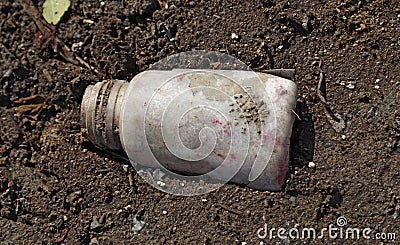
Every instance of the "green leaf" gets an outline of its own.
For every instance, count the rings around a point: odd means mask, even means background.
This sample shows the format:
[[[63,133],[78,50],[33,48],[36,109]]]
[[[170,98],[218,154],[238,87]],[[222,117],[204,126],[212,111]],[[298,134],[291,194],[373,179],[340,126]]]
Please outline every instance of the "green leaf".
[[[48,23],[55,25],[59,22],[61,18],[68,9],[70,5],[70,0],[46,0],[43,5],[43,16]]]

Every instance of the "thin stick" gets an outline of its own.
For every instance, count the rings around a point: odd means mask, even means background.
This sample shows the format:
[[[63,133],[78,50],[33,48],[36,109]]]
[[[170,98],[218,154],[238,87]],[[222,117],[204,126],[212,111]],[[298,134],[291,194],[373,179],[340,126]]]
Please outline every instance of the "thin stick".
[[[317,88],[317,94],[319,98],[324,105],[326,105],[328,104],[326,98],[326,84],[324,72],[322,70],[322,58],[319,62],[319,64],[318,68],[320,73],[320,77]],[[322,91],[323,90],[325,91]]]
[[[243,214],[239,211],[232,209],[227,206],[223,204],[219,203],[218,206],[229,212],[239,215],[241,215]]]
[[[291,110],[295,115],[298,119],[300,121],[302,121],[299,115],[292,109]]]

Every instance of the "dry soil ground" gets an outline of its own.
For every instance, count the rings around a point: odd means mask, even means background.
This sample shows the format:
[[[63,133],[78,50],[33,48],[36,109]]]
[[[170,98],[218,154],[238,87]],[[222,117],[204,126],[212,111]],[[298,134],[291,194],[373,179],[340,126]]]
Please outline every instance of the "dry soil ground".
[[[34,1],[30,8],[22,7],[25,1],[1,0],[0,5],[1,59],[0,86],[0,243],[5,244],[242,244],[354,244],[399,244],[400,236],[400,79],[400,2],[396,0],[307,0],[303,1],[247,0],[196,0],[190,1],[168,0],[169,9],[162,9],[157,2],[141,0],[93,1],[72,0],[71,7],[51,34],[51,29],[40,30],[31,9],[41,12],[43,1]],[[79,122],[80,101],[86,86],[108,78],[129,79],[168,55],[194,49],[220,51],[238,58],[255,70],[274,68],[297,68],[296,82],[299,88],[299,101],[296,110],[301,120],[296,120],[293,131],[290,171],[285,189],[278,193],[262,192],[230,184],[204,196],[182,197],[165,194],[146,184],[131,168],[127,171],[123,170],[124,161],[96,148],[81,136]],[[321,239],[298,239],[260,238],[256,232],[266,224],[269,228],[313,228],[318,231],[335,224],[339,216],[346,217],[349,228],[372,229],[371,235],[396,233],[396,239],[332,239],[327,234]],[[326,79],[327,98],[332,110],[342,116],[346,127],[340,133],[333,129],[317,96],[319,75],[318,62],[321,58]],[[100,72],[95,72],[82,65],[71,64],[76,58],[62,57],[63,49],[54,50],[54,34],[74,51],[72,52]],[[135,217],[145,222],[143,229],[133,233],[131,224]],[[310,160],[316,164],[315,168],[307,167]]]

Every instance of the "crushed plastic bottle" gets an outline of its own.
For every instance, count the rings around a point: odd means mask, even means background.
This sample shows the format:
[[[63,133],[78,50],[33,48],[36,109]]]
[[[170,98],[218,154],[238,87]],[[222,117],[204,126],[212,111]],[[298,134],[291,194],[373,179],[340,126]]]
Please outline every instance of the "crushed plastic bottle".
[[[296,104],[297,88],[294,82],[284,76],[287,70],[271,70],[272,74],[238,70],[172,69],[174,70],[148,70],[137,75],[129,83],[122,80],[107,80],[87,87],[81,104],[81,127],[88,139],[99,147],[115,150],[124,150],[134,166],[143,166],[161,170],[169,176],[180,178],[185,175],[195,181],[204,176],[224,183],[229,181],[261,190],[279,191],[284,185],[288,167],[290,139],[294,116],[293,110]]]

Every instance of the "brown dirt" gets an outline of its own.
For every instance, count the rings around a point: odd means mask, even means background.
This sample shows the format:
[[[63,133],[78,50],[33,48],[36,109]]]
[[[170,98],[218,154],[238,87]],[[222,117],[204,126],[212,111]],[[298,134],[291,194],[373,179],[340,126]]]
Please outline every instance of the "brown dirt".
[[[400,3],[396,0],[343,0],[299,1],[249,0],[169,1],[170,9],[163,10],[151,1],[99,1],[72,0],[71,7],[56,28],[56,35],[70,47],[77,46],[74,52],[99,71],[99,73],[72,64],[63,59],[40,34],[37,26],[17,1],[0,1],[1,63],[0,114],[0,243],[5,244],[50,244],[55,243],[78,244],[157,244],[242,244],[278,243],[289,244],[288,240],[259,238],[256,231],[267,223],[269,228],[311,227],[319,230],[335,223],[339,215],[347,218],[349,227],[362,229],[368,227],[375,233],[382,232],[397,233],[397,240],[361,240],[330,239],[327,235],[322,239],[291,240],[290,244],[398,244],[400,237],[400,79]],[[79,124],[80,101],[86,86],[105,79],[129,79],[165,56],[193,49],[217,50],[236,57],[255,70],[274,68],[297,68],[296,82],[299,87],[299,101],[297,111],[301,120],[296,121],[292,136],[291,171],[285,189],[278,193],[261,192],[231,184],[204,196],[178,197],[159,192],[140,179],[131,168],[126,173],[123,168],[124,161],[96,148],[81,136]],[[341,114],[347,127],[339,133],[332,128],[316,93],[319,76],[317,57],[325,62],[322,68],[326,75],[328,101],[333,111]],[[146,223],[143,229],[136,233],[130,230],[134,216]],[[34,95],[42,95],[46,101],[24,100],[24,109],[14,101]],[[166,34],[167,27],[175,41],[170,41]],[[43,1],[33,3],[40,12]],[[315,162],[316,168],[308,168],[308,161]],[[306,16],[309,25],[301,26]],[[232,41],[232,32],[240,37]],[[133,186],[128,180],[132,173]]]

